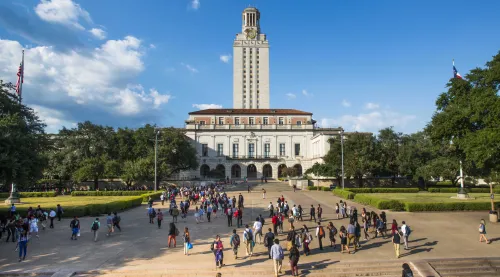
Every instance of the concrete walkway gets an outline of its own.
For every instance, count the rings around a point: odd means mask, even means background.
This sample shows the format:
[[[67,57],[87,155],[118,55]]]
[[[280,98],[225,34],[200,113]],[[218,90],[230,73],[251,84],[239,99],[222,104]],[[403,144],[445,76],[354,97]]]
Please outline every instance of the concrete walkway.
[[[143,272],[167,267],[171,269],[190,269],[194,264],[197,270],[214,270],[214,259],[208,246],[216,234],[220,234],[226,248],[229,248],[229,237],[234,227],[227,227],[226,217],[219,217],[210,222],[196,224],[191,211],[187,219],[179,219],[177,227],[180,231],[186,226],[190,229],[194,247],[189,257],[182,254],[182,238],[178,238],[177,248],[167,248],[168,224],[171,218],[167,217],[161,230],[156,225],[148,224],[146,205],[121,213],[123,232],[116,232],[110,237],[105,237],[105,216],[101,217],[102,228],[98,242],[93,242],[90,227],[93,218],[81,218],[82,234],[78,241],[70,240],[69,218],[55,224],[55,229],[47,229],[40,234],[40,239],[33,238],[28,247],[28,256],[26,261],[18,263],[14,243],[0,242],[0,272],[23,273],[35,272],[58,273],[61,277],[69,272],[119,269]],[[432,213],[396,213],[388,212],[388,222],[394,218],[399,222],[406,220],[413,230],[409,252],[402,250],[403,260],[417,260],[431,258],[498,256],[500,252],[500,225],[487,224],[488,237],[496,239],[489,245],[478,242],[478,221],[488,215],[483,212]],[[341,225],[347,225],[347,219],[341,220],[334,219],[334,205],[340,199],[327,192],[292,191],[285,183],[268,183],[264,185],[255,185],[252,193],[246,193],[246,186],[240,186],[245,199],[244,223],[252,225],[255,218],[260,214],[268,216],[267,206],[271,200],[275,206],[277,196],[283,195],[291,206],[299,203],[307,211],[311,204],[320,203],[324,208],[324,222],[332,221],[338,229]],[[328,247],[320,253],[316,239],[312,244],[312,255],[301,257],[300,264],[311,264],[322,262],[327,266],[341,261],[396,260],[390,239],[377,238],[363,243],[361,250],[354,255],[342,254]],[[256,265],[272,269],[272,263],[267,259],[266,248],[262,245],[256,245],[253,257],[234,260],[230,252],[225,252],[225,264],[230,268],[243,268]],[[267,191],[267,199],[263,199],[260,190],[264,186]],[[229,196],[238,195],[239,191],[230,191]],[[265,231],[270,225],[270,219],[266,219]],[[314,227],[314,223],[306,221],[307,226]],[[161,203],[155,203],[155,208],[161,208]],[[240,256],[245,256],[243,247],[240,251]],[[241,236],[243,227],[237,230]],[[359,211],[363,206],[357,205]]]

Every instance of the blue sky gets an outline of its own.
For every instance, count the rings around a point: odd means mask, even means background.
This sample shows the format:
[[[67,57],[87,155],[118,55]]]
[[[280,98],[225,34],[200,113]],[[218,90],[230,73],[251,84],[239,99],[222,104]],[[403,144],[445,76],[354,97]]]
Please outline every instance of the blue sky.
[[[116,127],[138,127],[146,123],[182,127],[188,113],[210,104],[230,108],[232,104],[232,59],[232,44],[236,33],[241,32],[241,11],[250,4],[261,10],[261,30],[269,36],[270,52],[271,106],[275,108],[293,108],[313,112],[316,120],[324,127],[341,126],[351,131],[375,131],[393,125],[396,130],[408,133],[421,130],[430,119],[435,109],[434,103],[452,74],[451,60],[455,59],[457,69],[463,76],[472,68],[481,66],[500,50],[499,18],[500,1],[359,1],[183,0],[156,1],[118,0],[97,1],[67,0],[5,0],[0,2],[0,79],[15,82],[22,48],[26,48],[26,63],[24,101],[35,109],[47,123],[49,133],[63,126],[72,127],[76,122],[87,120]]]

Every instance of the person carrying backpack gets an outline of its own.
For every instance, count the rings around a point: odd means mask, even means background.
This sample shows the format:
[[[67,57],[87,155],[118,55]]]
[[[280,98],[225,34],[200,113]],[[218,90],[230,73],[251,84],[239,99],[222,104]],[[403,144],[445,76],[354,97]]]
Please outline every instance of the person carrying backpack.
[[[74,218],[70,223],[70,227],[72,230],[71,240],[77,240],[77,236],[79,232],[80,228],[80,223],[77,217],[78,216],[74,216]]]
[[[264,246],[268,248],[269,259],[271,259],[271,248],[273,244],[275,237],[274,233],[273,233],[271,228],[268,228],[268,233],[265,234],[264,239]]]
[[[403,236],[404,246],[405,244],[405,250],[409,250],[408,243],[409,237],[412,231],[408,225],[406,225],[405,221],[402,221],[401,231]]]
[[[98,231],[100,227],[100,225],[99,218],[96,218],[93,222],[91,226],[91,231],[94,232],[94,242],[96,242],[98,237]]]
[[[253,235],[252,231],[247,224],[246,226],[245,224],[245,229],[243,233],[244,241],[244,242],[246,246],[246,253],[247,257],[248,255],[252,256],[253,254],[253,245],[254,247]]]
[[[118,229],[121,233],[121,228],[120,224],[121,218],[119,215],[118,216],[116,210],[113,214],[113,223],[114,227],[118,228]]]
[[[487,240],[489,239],[486,238],[486,233],[485,220],[483,219],[481,219],[479,227],[479,242],[481,243],[483,240],[484,239],[486,243],[486,244],[490,244],[492,242]]]
[[[325,236],[325,231],[323,227],[322,225],[321,227],[321,222],[317,222],[318,225],[316,229],[316,236],[318,239],[319,245],[319,249],[322,250],[323,250],[322,240]]]
[[[235,260],[236,258],[237,260],[238,249],[240,245],[240,236],[235,232],[237,232],[236,229],[233,229],[233,233],[230,239],[230,244],[233,250]]]

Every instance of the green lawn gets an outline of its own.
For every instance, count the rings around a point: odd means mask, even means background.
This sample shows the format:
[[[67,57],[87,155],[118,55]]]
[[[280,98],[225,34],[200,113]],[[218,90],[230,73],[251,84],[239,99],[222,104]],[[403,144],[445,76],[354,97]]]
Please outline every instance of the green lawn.
[[[44,209],[56,208],[56,204],[60,204],[63,208],[65,212],[64,217],[70,217],[74,215],[78,216],[97,215],[115,211],[125,210],[140,205],[142,202],[142,196],[93,196],[89,197],[83,196],[76,197],[68,196],[58,196],[56,197],[43,197],[21,198],[22,204],[16,204],[17,210],[21,215],[24,215],[29,207],[33,207],[34,209],[39,205]],[[5,199],[0,199],[0,213],[7,213],[10,205],[3,204]]]
[[[371,194],[359,194],[364,196],[375,197],[384,200],[399,200],[404,202],[419,203],[424,203],[455,202],[490,202],[490,194],[484,193],[472,193],[468,194],[475,199],[465,200],[450,198],[457,195],[456,193],[373,193]],[[500,195],[495,193],[495,200],[500,199]]]

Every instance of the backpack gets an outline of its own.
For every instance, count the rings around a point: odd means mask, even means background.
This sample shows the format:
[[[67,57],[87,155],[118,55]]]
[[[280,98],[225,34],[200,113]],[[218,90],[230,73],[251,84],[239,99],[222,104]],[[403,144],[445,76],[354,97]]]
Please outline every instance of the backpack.
[[[156,214],[156,210],[153,210],[152,212],[152,216],[155,217],[156,217],[157,213]]]
[[[212,251],[214,251],[214,245],[216,242],[217,241],[213,241],[211,244],[210,249]]]
[[[325,237],[325,233],[323,228],[321,225],[319,228],[318,236],[321,237]]]
[[[262,216],[260,219],[261,224],[264,226],[265,222],[264,218]]]
[[[238,247],[240,244],[240,238],[236,233],[233,238],[233,243],[234,247]]]
[[[332,227],[331,231],[334,237],[336,235],[338,231],[337,230],[335,226],[333,226],[333,229]]]
[[[99,226],[97,221],[94,221],[91,228],[94,232],[95,231],[99,229]]]
[[[253,238],[252,231],[250,230],[246,231],[245,230],[244,235],[246,240],[249,241],[253,241]]]
[[[288,241],[292,241],[294,238],[295,232],[289,232],[287,235],[287,236],[286,240]]]
[[[410,236],[410,235],[412,231],[408,225],[406,227],[406,235],[407,237]]]
[[[71,229],[72,228],[76,228],[77,225],[76,220],[72,220],[70,224]]]

